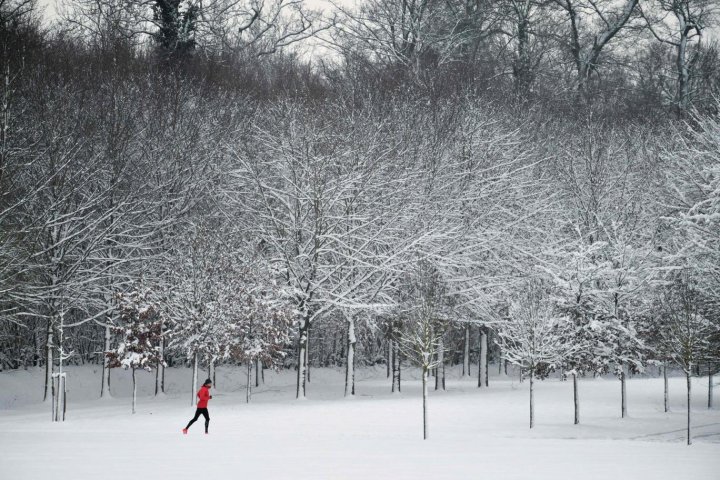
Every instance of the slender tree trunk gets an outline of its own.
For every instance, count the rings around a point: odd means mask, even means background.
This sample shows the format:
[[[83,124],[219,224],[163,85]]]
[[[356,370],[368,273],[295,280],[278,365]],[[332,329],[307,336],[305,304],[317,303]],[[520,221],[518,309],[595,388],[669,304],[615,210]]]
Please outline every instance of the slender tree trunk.
[[[62,385],[62,419],[63,423],[65,421],[67,406],[66,377],[62,375],[61,379]]]
[[[159,368],[160,368],[160,389],[162,393],[165,393],[164,389],[165,385],[165,370],[164,353],[165,341],[164,336],[161,340],[161,344],[163,355],[161,358],[162,361]],[[109,377],[108,379],[108,386],[109,384]]]
[[[531,365],[529,379],[530,404],[529,406],[530,416],[530,428],[532,429],[534,426],[534,419],[535,421],[534,414],[534,366]]]
[[[443,391],[446,390],[446,373],[444,360],[444,347],[442,343],[441,342],[441,347],[443,350],[441,350],[442,354],[441,355],[441,362],[442,360],[441,367],[442,383],[442,387]]]
[[[52,386],[52,378],[54,362],[53,357],[53,338],[52,323],[50,320],[48,323],[47,335],[46,350],[46,366],[45,385],[43,401],[47,401],[48,397],[48,391]]]
[[[56,387],[54,377],[51,380],[51,421],[57,421],[57,402]]]
[[[255,387],[259,387],[260,383],[260,380],[262,365],[260,358],[258,358],[255,363]]]
[[[161,328],[161,337],[159,343],[159,360],[157,364],[156,372],[155,387],[155,395],[157,396],[160,392],[164,393],[164,339],[162,325]]]
[[[311,379],[309,356],[310,344],[309,345],[310,336],[309,338],[310,333],[310,329],[309,324],[306,330],[306,336],[305,357],[306,379],[307,383],[310,383]]]
[[[445,390],[445,373],[444,346],[442,336],[439,340],[437,353],[438,369],[440,370],[439,375],[436,376],[435,387],[435,391],[442,387],[442,390]]]
[[[663,369],[664,391],[664,410],[666,413],[669,412],[669,398],[668,385],[667,366],[667,362],[663,362]]]
[[[307,343],[307,327],[308,323],[306,318],[301,325],[299,333],[298,364],[296,398],[299,399],[306,399],[306,387],[307,357],[306,353]]]
[[[386,378],[390,378],[391,374],[391,368],[393,360],[392,358],[393,352],[392,339],[388,337],[387,345],[387,349],[386,370]]]
[[[683,33],[677,45],[676,65],[678,74],[677,79],[677,88],[676,99],[679,116],[683,114],[689,106],[689,96],[690,74],[687,59],[687,47],[688,39],[687,34]],[[681,21],[681,30],[685,30],[684,25],[684,21]]]
[[[691,424],[691,370],[688,368],[686,371],[687,393],[687,445],[692,445]]]
[[[711,364],[708,374],[708,409],[712,409],[713,407],[713,375],[712,366]]]
[[[194,406],[196,403],[197,381],[198,377],[198,354],[199,353],[195,352],[193,358],[192,386],[191,393],[191,406]]]
[[[488,339],[488,333],[486,329],[483,333],[481,340],[481,346],[484,351],[483,357],[483,361],[484,377],[485,387],[489,387],[489,377],[488,372],[489,374],[488,367],[489,363],[488,360],[489,356]]]
[[[464,357],[463,358],[463,376],[471,377],[470,366],[470,326],[468,323],[465,327]]]
[[[38,340],[37,331],[36,329],[33,333],[33,341],[35,349],[34,362],[34,366],[38,367],[43,365],[42,364],[41,345],[39,341]]]
[[[396,392],[401,393],[401,356],[399,350],[399,346],[397,341],[393,341],[393,347],[394,351],[393,356],[394,361],[393,364],[393,375],[392,392]]]
[[[132,414],[136,414],[136,408],[137,388],[135,372],[136,368],[132,368],[132,380],[133,388],[132,409]]]
[[[482,329],[480,335],[480,348],[479,371],[479,387],[488,387],[488,366],[487,359],[488,355],[487,334],[485,330],[486,329]]]
[[[625,418],[627,415],[627,409],[626,386],[626,379],[625,368],[624,365],[622,370],[620,379],[621,383],[621,418]]]
[[[504,360],[502,350],[502,349],[498,344],[498,375],[502,375],[503,366]]]
[[[251,395],[251,388],[252,372],[253,360],[248,358],[247,362],[246,375],[247,375],[246,382],[246,403],[249,403]]]
[[[215,378],[215,361],[216,360],[212,359],[209,364],[209,373],[208,377],[212,382],[214,387],[216,387]]]
[[[428,439],[428,384],[429,371],[427,367],[423,366],[423,423],[423,439]]]
[[[339,344],[342,340],[338,338],[339,336],[338,332],[339,330],[337,327],[334,332],[332,350],[332,355],[331,353],[332,358],[333,366],[337,366],[338,362],[338,354],[337,350],[338,342]]]
[[[103,366],[101,388],[101,398],[107,398],[111,397],[110,386],[110,376],[109,359],[107,355],[103,354]],[[108,352],[110,350],[111,334],[110,326],[106,324],[105,328],[104,341],[104,352]]]
[[[574,404],[574,424],[576,425],[580,423],[579,414],[579,402],[578,387],[578,383],[577,374],[573,372],[573,382]]]
[[[354,316],[348,316],[348,338],[346,368],[345,390],[344,395],[346,397],[355,395],[355,373],[354,369],[355,363],[355,347],[356,341]]]

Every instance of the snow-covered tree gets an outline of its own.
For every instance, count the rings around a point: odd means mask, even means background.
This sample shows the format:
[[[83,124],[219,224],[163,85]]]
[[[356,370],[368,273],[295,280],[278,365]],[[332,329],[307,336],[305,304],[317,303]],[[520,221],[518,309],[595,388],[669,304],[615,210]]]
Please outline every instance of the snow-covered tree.
[[[700,280],[685,270],[677,273],[672,283],[662,290],[659,300],[659,314],[662,324],[660,331],[660,342],[670,354],[670,358],[684,371],[686,377],[687,393],[687,445],[692,444],[691,423],[691,380],[694,366],[712,357],[718,358],[717,351],[713,349],[712,338],[717,335],[720,330],[720,326],[709,317],[715,313],[709,308],[698,287]]]
[[[568,316],[571,326],[566,332],[563,341],[576,347],[564,357],[562,366],[566,375],[571,375],[573,379],[574,407],[574,424],[580,423],[580,411],[578,376],[602,374],[609,373],[617,359],[616,355],[624,337],[631,334],[618,320],[613,313],[606,312],[605,305],[609,280],[613,278],[612,265],[608,258],[609,245],[605,241],[589,243],[578,233],[576,241],[555,254],[559,263],[543,268],[550,276],[553,285],[551,296],[558,311]]]
[[[550,372],[561,365],[566,357],[576,350],[577,346],[564,342],[572,325],[570,319],[566,314],[559,311],[549,297],[546,284],[535,278],[521,286],[521,291],[511,300],[508,317],[497,324],[498,340],[508,361],[520,367],[528,375],[530,400],[530,428],[534,427],[535,420],[534,395],[534,378],[544,378]]]
[[[260,146],[249,149],[245,147],[236,152],[239,165],[233,174],[237,184],[233,193],[242,219],[268,263],[281,265],[285,283],[293,292],[295,307],[300,313],[299,330],[297,397],[304,398],[307,378],[308,331],[315,320],[336,311],[342,311],[349,330],[354,328],[354,319],[359,312],[377,311],[388,297],[385,287],[389,282],[388,272],[402,262],[406,253],[417,241],[417,228],[407,229],[407,188],[414,187],[407,175],[394,175],[400,166],[384,163],[396,147],[382,143],[384,124],[374,126],[373,117],[357,118],[341,107],[329,108],[321,114],[297,105],[280,105],[268,111],[266,117],[256,123]]]
[[[137,393],[137,387],[135,373],[138,368],[150,371],[161,362],[159,343],[161,333],[162,313],[148,288],[144,288],[117,294],[117,302],[119,313],[118,321],[119,325],[113,329],[118,339],[118,345],[113,349],[104,353],[110,358],[109,368],[121,367],[132,371],[133,390],[132,405],[132,413],[135,413]]]
[[[227,252],[227,246],[205,226],[190,225],[183,247],[179,248],[179,256],[174,285],[168,295],[168,310],[172,325],[168,334],[170,340],[168,348],[181,351],[191,363],[193,371],[190,395],[192,406],[196,401],[199,363],[202,361],[212,366],[219,359],[226,355],[229,343],[229,318],[222,310],[220,291],[226,281],[223,269],[227,263],[227,256],[232,256],[232,251]]]
[[[678,144],[676,148],[664,153],[670,167],[666,174],[666,188],[661,200],[668,214],[664,219],[669,231],[664,253],[666,260],[671,267],[688,269],[690,278],[697,279],[693,288],[699,290],[707,309],[717,312],[720,304],[720,122],[716,117],[697,118],[697,128],[691,131],[681,131],[676,135]],[[717,359],[708,359],[708,405],[712,407],[712,375],[717,368]],[[720,338],[713,336],[715,352],[720,351]],[[717,313],[710,313],[709,318],[717,318]]]
[[[252,368],[261,364],[267,367],[279,369],[286,354],[285,347],[291,343],[290,333],[295,324],[297,313],[292,307],[292,299],[286,287],[277,283],[280,276],[269,267],[259,262],[249,262],[244,265],[236,265],[231,268],[232,276],[222,289],[218,306],[221,310],[215,313],[225,317],[228,327],[228,355],[246,364],[247,379],[246,390],[246,402],[250,401]]]
[[[405,321],[401,332],[400,347],[410,361],[421,367],[422,373],[423,421],[423,438],[427,440],[429,432],[428,403],[428,378],[431,370],[439,365],[438,349],[442,347],[442,340],[443,330],[440,324],[448,315],[447,306],[446,287],[443,280],[438,271],[428,260],[420,259],[412,270],[410,270],[403,289],[400,314]]]

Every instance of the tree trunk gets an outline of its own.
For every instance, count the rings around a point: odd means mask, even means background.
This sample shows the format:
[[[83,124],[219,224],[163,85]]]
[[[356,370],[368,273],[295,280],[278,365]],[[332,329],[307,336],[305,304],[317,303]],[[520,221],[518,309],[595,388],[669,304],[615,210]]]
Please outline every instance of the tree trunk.
[[[664,392],[664,410],[666,413],[669,412],[669,398],[668,385],[667,366],[667,362],[664,362],[663,367]]]
[[[338,362],[338,354],[337,349],[338,343],[342,342],[341,341],[341,337],[339,340],[339,336],[338,331],[340,330],[336,328],[334,332],[334,333],[331,358],[332,358],[333,366],[337,366]]]
[[[483,357],[483,361],[484,377],[485,387],[489,387],[489,381],[488,368],[489,362],[488,333],[486,329],[483,333],[481,340],[481,346],[484,351]]]
[[[136,407],[137,389],[135,372],[136,368],[132,368],[132,382],[133,388],[132,409],[132,414],[136,414]]]
[[[427,439],[428,437],[428,384],[427,386],[428,381],[429,371],[427,367],[423,366],[423,423],[423,439]]]
[[[50,320],[48,323],[47,335],[46,350],[46,366],[45,385],[43,401],[47,401],[48,397],[48,391],[52,386],[52,378],[54,362],[53,359],[53,340],[52,323]]]
[[[627,410],[626,387],[626,379],[625,368],[623,365],[623,369],[620,376],[621,386],[621,418],[625,418],[627,415]]]
[[[532,429],[534,426],[534,366],[531,366],[530,371],[529,380],[530,402],[529,408],[530,414],[530,428]]]
[[[308,324],[307,319],[304,319],[300,327],[299,334],[298,363],[296,397],[298,399],[306,399],[306,374],[307,370],[306,366],[307,358],[306,352],[307,344],[307,326]]]
[[[195,352],[193,358],[192,386],[191,393],[191,406],[197,405],[196,404],[197,381],[198,375],[198,354],[199,353]]]
[[[478,375],[479,383],[478,387],[488,386],[488,367],[487,358],[488,354],[487,335],[485,329],[482,329],[480,335],[480,347],[479,370],[479,377]]]
[[[504,360],[502,352],[502,348],[498,345],[498,375],[502,375],[503,366]]]
[[[261,361],[259,357],[255,362],[255,387],[259,387],[260,383],[261,370],[262,368]]]
[[[442,364],[441,362],[442,390],[446,390],[446,373],[444,359],[444,346],[441,341],[441,349],[442,347],[441,354],[441,358]]]
[[[573,372],[573,382],[574,404],[574,424],[576,425],[580,423],[579,416],[579,402],[578,387],[578,383],[577,374]]]
[[[437,351],[438,359],[438,369],[440,370],[439,375],[436,376],[435,387],[435,391],[442,387],[442,390],[445,390],[445,372],[444,347],[443,340],[444,339],[440,338],[438,344],[438,353]]]
[[[101,398],[107,398],[111,397],[110,386],[110,376],[109,359],[107,355],[103,354],[103,366],[101,388]],[[106,324],[105,328],[104,343],[104,352],[108,352],[110,349],[111,333],[110,326]]]
[[[687,393],[687,445],[692,445],[691,426],[691,370],[688,368],[686,371]]]
[[[346,366],[345,391],[344,396],[355,396],[355,373],[354,369],[355,359],[355,346],[356,342],[354,317],[350,316],[348,319],[348,338]]]
[[[155,387],[155,395],[157,396],[160,392],[164,393],[164,337],[161,336],[159,346],[159,360],[157,364],[156,372]],[[162,336],[163,331],[161,326],[161,334]]]
[[[392,357],[393,353],[392,339],[388,337],[387,348],[386,371],[386,378],[390,378],[391,374],[391,368],[393,361]]]
[[[52,397],[51,404],[51,420],[53,421],[57,421],[57,399],[55,382],[54,377],[51,380],[51,393]]]
[[[396,392],[401,393],[401,358],[397,341],[393,341],[393,351],[394,349],[393,358],[393,375],[392,392]]]
[[[249,403],[251,394],[252,367],[254,362],[250,359],[247,360],[246,376],[247,374],[246,383],[246,403]]]
[[[64,375],[61,377],[62,385],[62,419],[63,423],[65,421],[67,405],[66,379]]]
[[[518,94],[525,95],[529,93],[533,82],[533,72],[530,54],[530,31],[531,27],[529,18],[531,13],[526,9],[517,12],[516,35],[517,47],[516,58],[514,59],[513,72],[515,83],[515,88]]]
[[[306,331],[306,336],[305,357],[305,361],[306,375],[305,373],[307,383],[310,383],[311,379],[310,369],[309,354],[310,347],[309,342],[310,329],[308,324]]]
[[[710,368],[708,374],[708,409],[712,409],[713,407],[713,375],[712,366],[708,367]]]
[[[463,359],[463,376],[471,377],[470,366],[470,326],[468,323],[465,328],[464,356]]]
[[[209,373],[208,377],[212,382],[214,387],[216,387],[215,380],[215,361],[214,359],[210,361],[209,368]]]
[[[676,64],[678,76],[677,77],[677,86],[676,101],[679,115],[683,114],[689,106],[689,98],[690,74],[688,66],[687,53],[687,49],[688,37],[686,32],[685,23],[681,17],[677,17],[680,23],[681,35],[677,47]]]

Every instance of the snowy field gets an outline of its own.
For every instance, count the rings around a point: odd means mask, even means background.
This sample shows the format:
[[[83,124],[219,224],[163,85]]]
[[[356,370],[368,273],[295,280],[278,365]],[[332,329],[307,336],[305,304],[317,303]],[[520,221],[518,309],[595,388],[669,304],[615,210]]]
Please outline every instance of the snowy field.
[[[169,368],[167,375],[168,395],[155,398],[148,395],[155,379],[153,374],[141,373],[137,414],[131,415],[129,373],[112,371],[113,400],[97,400],[101,374],[95,367],[70,368],[67,422],[51,424],[49,405],[41,403],[42,370],[0,372],[0,480],[75,479],[407,479],[486,478],[491,479],[720,480],[720,409],[707,410],[707,378],[694,380],[695,445],[685,446],[684,377],[671,378],[671,413],[663,413],[662,378],[635,377],[628,382],[628,418],[620,419],[620,383],[612,378],[581,380],[581,425],[573,426],[572,383],[552,379],[536,383],[536,428],[529,430],[527,383],[520,384],[515,377],[491,376],[490,388],[477,389],[476,378],[461,380],[458,369],[448,374],[448,391],[430,393],[430,439],[422,441],[420,381],[418,375],[405,370],[402,394],[390,394],[384,369],[358,371],[355,399],[343,399],[343,371],[313,368],[306,401],[294,401],[294,372],[266,373],[266,383],[255,390],[249,406],[244,399],[244,376],[240,369],[219,368],[217,375],[218,387],[210,404],[210,435],[203,435],[202,417],[185,437],[180,430],[195,411],[190,405],[190,370]]]

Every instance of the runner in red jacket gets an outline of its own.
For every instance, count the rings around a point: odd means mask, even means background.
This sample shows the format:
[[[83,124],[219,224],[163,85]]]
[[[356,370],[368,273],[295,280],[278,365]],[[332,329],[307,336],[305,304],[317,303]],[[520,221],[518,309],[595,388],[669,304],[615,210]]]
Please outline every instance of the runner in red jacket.
[[[210,418],[207,407],[208,402],[212,397],[209,391],[212,385],[211,379],[207,379],[197,393],[198,401],[195,414],[186,427],[182,430],[183,434],[187,434],[188,430],[193,423],[198,420],[199,416],[202,414],[205,419],[205,433],[208,434],[208,430]]]

